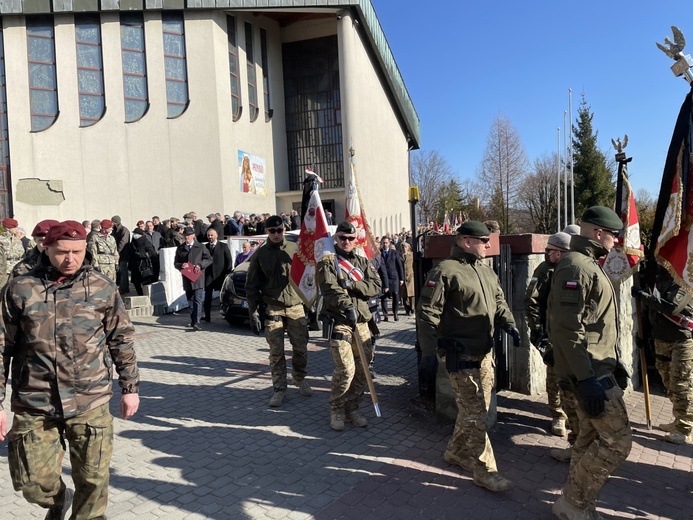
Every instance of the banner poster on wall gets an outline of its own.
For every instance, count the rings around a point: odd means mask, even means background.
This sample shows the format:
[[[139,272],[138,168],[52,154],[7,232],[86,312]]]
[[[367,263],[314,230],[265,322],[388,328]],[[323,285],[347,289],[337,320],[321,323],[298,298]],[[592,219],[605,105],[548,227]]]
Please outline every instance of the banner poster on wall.
[[[241,192],[259,195],[266,196],[265,160],[262,158],[238,149],[238,159],[240,186]]]

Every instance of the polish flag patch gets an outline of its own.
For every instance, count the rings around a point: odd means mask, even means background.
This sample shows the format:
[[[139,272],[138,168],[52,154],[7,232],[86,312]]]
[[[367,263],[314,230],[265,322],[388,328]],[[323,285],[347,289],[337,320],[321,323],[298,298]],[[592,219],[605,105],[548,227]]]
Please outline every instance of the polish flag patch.
[[[429,287],[434,287],[436,286],[436,282],[432,280],[429,280],[426,285]]]
[[[566,281],[564,287],[565,289],[569,289],[574,290],[578,288],[578,282],[576,281]]]

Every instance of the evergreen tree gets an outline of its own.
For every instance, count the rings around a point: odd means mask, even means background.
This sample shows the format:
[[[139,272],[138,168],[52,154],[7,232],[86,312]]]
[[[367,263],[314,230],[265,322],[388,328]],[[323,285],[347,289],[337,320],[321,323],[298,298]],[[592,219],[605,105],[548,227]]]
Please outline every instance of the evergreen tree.
[[[575,213],[576,219],[588,208],[595,205],[613,206],[615,191],[612,179],[614,174],[608,167],[605,154],[599,148],[597,142],[598,131],[594,131],[592,124],[593,114],[583,95],[580,107],[578,111],[577,125],[573,130],[574,165],[573,169],[574,181]]]

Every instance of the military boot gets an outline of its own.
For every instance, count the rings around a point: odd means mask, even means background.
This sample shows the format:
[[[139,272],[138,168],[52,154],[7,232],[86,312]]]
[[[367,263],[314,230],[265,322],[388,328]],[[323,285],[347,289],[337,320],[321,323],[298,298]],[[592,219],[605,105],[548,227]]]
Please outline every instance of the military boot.
[[[473,469],[474,465],[473,460],[467,458],[463,458],[456,455],[451,452],[446,450],[444,454],[444,459],[448,464],[455,465],[459,467],[466,472],[473,473]]]
[[[345,424],[345,418],[343,410],[332,410],[330,414],[330,426],[333,430],[338,431],[343,431]]]
[[[284,391],[275,391],[271,399],[270,398],[269,406],[272,407],[279,407],[282,405],[285,393]]]
[[[552,419],[551,431],[553,435],[562,437],[567,434],[566,425],[565,419],[561,417]]]
[[[560,462],[569,463],[571,459],[572,453],[572,447],[566,448],[554,448],[550,450],[550,456],[556,460]]]
[[[368,423],[366,418],[357,410],[352,410],[347,413],[347,421],[358,427],[366,427]]]
[[[555,516],[561,520],[593,520],[600,517],[598,516],[594,517],[592,513],[598,515],[595,510],[581,509],[569,503],[565,497],[562,494],[552,506],[552,511]]]
[[[499,474],[498,472],[484,472],[475,474],[472,481],[477,485],[493,492],[501,492],[506,491],[512,488],[512,482]]]
[[[674,431],[664,436],[664,440],[671,443],[678,444],[693,444],[693,433],[686,434],[682,432],[678,431]]]
[[[672,432],[676,430],[676,421],[674,421],[670,423],[664,423],[657,426],[657,429],[668,433]]]
[[[312,389],[307,381],[303,380],[301,380],[297,385],[300,394],[305,397],[310,397],[314,394],[313,393]]]
[[[64,519],[69,508],[71,507],[74,493],[72,489],[66,488],[64,494],[64,499],[62,505],[55,505],[49,508],[47,513],[44,520],[62,520]]]

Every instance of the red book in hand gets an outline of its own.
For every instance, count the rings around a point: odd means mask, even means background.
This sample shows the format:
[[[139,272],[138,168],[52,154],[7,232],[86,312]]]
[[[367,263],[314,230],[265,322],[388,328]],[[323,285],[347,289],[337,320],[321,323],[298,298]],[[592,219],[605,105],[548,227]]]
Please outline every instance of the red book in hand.
[[[199,278],[203,271],[201,270],[195,272],[194,270],[196,266],[192,264],[189,264],[181,269],[181,273],[193,283]]]

